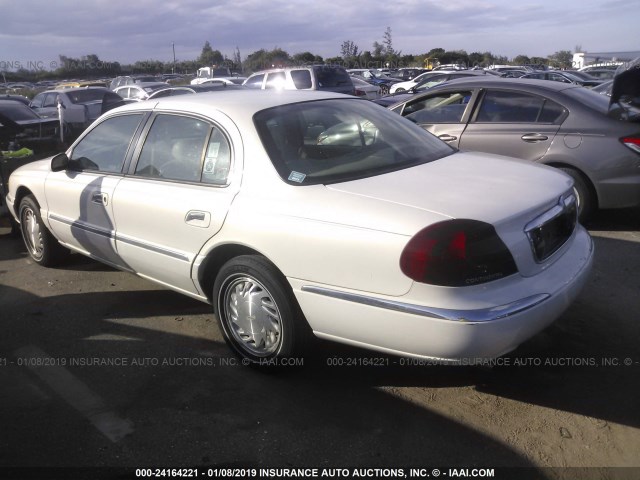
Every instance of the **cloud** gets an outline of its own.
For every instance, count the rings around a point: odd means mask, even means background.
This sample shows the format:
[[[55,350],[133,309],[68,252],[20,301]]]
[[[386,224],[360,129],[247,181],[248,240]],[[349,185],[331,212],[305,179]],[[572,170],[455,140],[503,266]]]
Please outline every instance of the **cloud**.
[[[422,54],[437,46],[449,50],[486,51],[511,57],[520,54],[543,56],[581,44],[592,50],[631,50],[638,47],[618,32],[634,32],[640,19],[634,0],[611,0],[601,3],[594,0],[568,0],[561,2],[548,0],[520,3],[503,0],[396,0],[388,2],[371,2],[362,0],[313,2],[298,0],[271,0],[267,6],[259,0],[190,0],[157,2],[149,0],[98,0],[83,2],[60,0],[55,2],[0,0],[0,9],[4,18],[0,39],[4,52],[0,55],[25,58],[56,59],[59,54],[75,57],[94,53],[104,60],[128,63],[138,60],[156,59],[166,61],[172,58],[172,44],[175,44],[176,56],[184,60],[197,58],[205,41],[230,57],[237,46],[245,56],[261,48],[271,49],[277,46],[292,54],[307,51],[327,57],[339,55],[340,45],[345,40],[353,40],[361,51],[371,49],[374,41],[381,42],[386,28],[391,27],[394,48],[404,53]]]

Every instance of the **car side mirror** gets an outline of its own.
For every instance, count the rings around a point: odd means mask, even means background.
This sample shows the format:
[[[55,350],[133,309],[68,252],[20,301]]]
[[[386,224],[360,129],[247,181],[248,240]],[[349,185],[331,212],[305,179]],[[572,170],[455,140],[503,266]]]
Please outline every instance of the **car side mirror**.
[[[51,171],[56,172],[67,170],[69,165],[69,159],[66,153],[59,153],[52,158],[51,163]]]

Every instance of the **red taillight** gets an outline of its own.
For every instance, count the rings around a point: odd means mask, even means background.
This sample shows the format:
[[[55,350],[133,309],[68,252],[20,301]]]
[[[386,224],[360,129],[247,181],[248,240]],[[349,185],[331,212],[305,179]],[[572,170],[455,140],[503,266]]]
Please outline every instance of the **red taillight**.
[[[404,248],[400,260],[400,267],[404,274],[418,282],[442,286],[463,286],[480,284],[510,275],[518,271],[511,254],[492,226],[486,223],[473,220],[449,220],[432,225],[417,233]]]
[[[640,137],[624,137],[620,139],[622,143],[631,149],[638,153],[640,153]]]
[[[358,89],[355,89],[355,96],[366,96],[366,92],[362,90]]]

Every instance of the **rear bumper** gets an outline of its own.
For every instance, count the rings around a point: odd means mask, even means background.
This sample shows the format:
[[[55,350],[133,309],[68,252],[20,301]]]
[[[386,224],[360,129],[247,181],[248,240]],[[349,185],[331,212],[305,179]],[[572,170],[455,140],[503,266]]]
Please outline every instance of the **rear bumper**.
[[[593,243],[587,232],[581,228],[574,239],[572,247],[548,269],[533,278],[525,280],[533,289],[509,302],[482,309],[454,309],[404,303],[397,298],[369,296],[290,279],[296,296],[309,323],[318,337],[401,356],[457,362],[480,358],[494,358],[509,352],[556,320],[578,295],[587,280],[593,262]],[[486,297],[491,298],[491,287],[486,287]],[[519,284],[519,291],[524,292]]]

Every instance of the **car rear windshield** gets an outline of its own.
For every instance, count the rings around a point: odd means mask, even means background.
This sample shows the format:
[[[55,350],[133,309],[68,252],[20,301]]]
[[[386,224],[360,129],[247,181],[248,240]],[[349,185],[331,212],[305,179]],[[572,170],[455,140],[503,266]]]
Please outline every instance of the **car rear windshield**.
[[[293,185],[327,184],[359,179],[402,169],[433,161],[453,153],[451,147],[416,125],[379,106],[364,100],[352,99],[331,99],[279,106],[258,112],[254,117],[254,122],[263,144],[277,171],[283,180]]]
[[[584,104],[588,107],[602,114],[607,114],[609,106],[609,97],[604,95],[599,94],[589,89],[582,87],[578,87],[574,88],[570,88],[562,91],[568,96]]]

